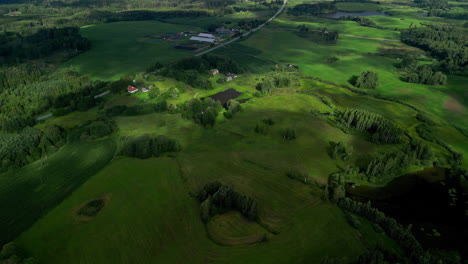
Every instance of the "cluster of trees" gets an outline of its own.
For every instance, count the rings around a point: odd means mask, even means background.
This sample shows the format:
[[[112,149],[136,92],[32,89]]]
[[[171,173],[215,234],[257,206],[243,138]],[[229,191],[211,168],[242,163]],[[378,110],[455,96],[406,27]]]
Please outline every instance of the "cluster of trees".
[[[288,9],[288,13],[296,16],[305,15],[311,15],[328,13],[332,13],[338,10],[335,4],[336,3],[330,2],[318,2],[320,3],[309,4],[305,4],[307,3],[297,5],[292,8]]]
[[[281,137],[285,140],[291,140],[296,139],[297,135],[296,134],[296,130],[292,128],[286,128],[281,131]]]
[[[200,57],[194,57],[183,59],[167,65],[156,64],[150,69],[165,77],[172,78],[185,83],[195,88],[206,89],[212,89],[212,84],[209,79],[212,75],[210,72],[211,69],[217,69],[221,72],[228,72],[238,74],[243,73],[245,69],[232,60],[210,55],[205,55]]]
[[[358,88],[370,89],[374,89],[378,87],[379,83],[378,77],[378,73],[370,71],[362,72],[360,76],[353,76],[352,81],[354,86]]]
[[[271,118],[264,118],[266,119],[262,119],[262,124],[257,124],[254,129],[255,133],[266,135],[267,134],[269,130],[269,126],[271,126],[275,124],[274,120]]]
[[[335,142],[331,141],[330,140],[329,145],[327,150],[330,157],[334,159],[341,158],[339,159],[345,160],[349,159],[350,155],[352,154],[353,150],[352,146],[347,146],[342,142]]]
[[[160,156],[165,153],[170,152],[176,152],[180,150],[180,144],[175,140],[165,137],[167,136],[161,135],[155,136],[147,134],[143,134],[135,137],[125,137],[121,138],[121,145],[120,154],[125,156],[138,158],[142,159],[146,159],[152,157],[156,157]]]
[[[432,56],[440,61],[440,69],[448,73],[457,73],[468,74],[468,47],[465,46],[468,41],[468,28],[465,28],[452,25],[438,24],[432,24],[425,27],[412,27],[401,32],[401,41],[409,45],[417,47],[429,52]]]
[[[17,72],[28,73],[29,71],[26,65],[24,70],[19,70],[22,66],[17,66],[12,71],[6,70],[2,71],[2,90],[0,97],[0,130],[9,131],[16,131],[20,130],[26,126],[31,126],[34,122],[33,117],[52,107],[56,107],[62,111],[85,110],[93,106],[97,103],[93,96],[96,92],[102,88],[105,84],[101,82],[92,82],[86,77],[80,76],[76,71],[69,69],[64,69],[40,76],[33,74],[31,77],[27,75],[19,76]]]
[[[242,107],[238,101],[232,99],[228,101],[226,107],[227,107],[227,111],[224,114],[225,117],[229,119],[233,117],[233,115],[241,111],[242,109]]]
[[[352,167],[340,172],[335,173],[332,177],[335,179],[348,180],[364,180],[373,183],[381,181],[384,179],[392,178],[400,175],[410,166],[416,165],[417,166],[429,166],[434,156],[434,154],[428,146],[419,141],[412,141],[403,149],[397,151],[384,154],[380,154],[366,161],[361,161],[359,167]],[[340,192],[336,196],[334,200],[337,201],[342,193],[345,189],[336,191]]]
[[[358,23],[358,24],[362,26],[371,27],[379,29],[387,29],[384,27],[379,26],[376,24],[371,20],[364,17],[356,16],[344,16],[339,18],[341,20],[354,21]]]
[[[296,87],[300,85],[300,83],[297,77],[293,73],[283,72],[278,71],[268,74],[263,78],[261,83],[258,83],[255,88],[263,94],[269,94],[273,92],[276,88],[285,88]]]
[[[59,51],[67,51],[73,56],[90,48],[90,42],[79,34],[79,27],[66,27],[64,28],[43,28],[37,31],[35,34],[24,36],[18,32],[0,32],[0,64],[8,64],[22,62],[28,60],[42,58]]]
[[[299,31],[295,33],[300,37],[306,38],[313,41],[318,42],[331,43],[335,43],[338,39],[339,35],[338,31],[330,31],[325,27],[319,30],[310,30],[307,26],[303,25],[299,25],[298,27]]]
[[[184,118],[193,119],[195,123],[200,124],[206,127],[209,126],[214,126],[218,115],[222,108],[221,104],[217,101],[214,101],[212,98],[208,97],[203,100],[197,99],[193,99],[189,100],[182,104],[178,106],[178,108]]]
[[[42,130],[29,127],[24,128],[22,131],[14,133],[0,133],[0,172],[13,168],[18,168],[39,159],[44,156],[51,154],[55,152],[66,143],[66,132],[60,127],[52,125],[51,126],[47,126]]]
[[[420,6],[421,7],[431,9],[444,9],[449,7],[448,0],[415,0],[414,2]]]
[[[435,71],[433,66],[429,65],[419,65],[416,59],[412,56],[408,56],[402,60],[402,62],[400,65],[400,71],[405,77],[407,82],[414,83],[418,83],[432,85],[445,85],[447,82],[447,76],[439,71]]]
[[[342,111],[336,111],[335,114],[336,121],[348,128],[351,128],[369,133],[372,141],[381,143],[394,144],[400,143],[402,138],[403,132],[400,128],[382,116],[381,115],[364,110],[348,108]]]
[[[3,246],[0,252],[0,263],[11,264],[37,264],[38,262],[35,258],[27,256],[25,256],[25,254],[24,250],[21,250],[15,242],[11,242],[4,245]]]
[[[107,136],[112,134],[114,130],[115,124],[113,120],[106,117],[101,117],[94,121],[88,121],[84,122],[78,126],[71,129],[67,131],[68,133],[67,140],[70,142],[84,140],[93,140]]]
[[[206,184],[199,193],[197,197],[201,204],[201,218],[206,223],[211,216],[231,210],[236,210],[238,211],[249,220],[254,221],[258,219],[258,210],[256,201],[250,197],[237,192],[230,187],[217,182]]]
[[[368,181],[373,181],[373,178],[389,176],[396,176],[402,173],[404,169],[411,165],[428,165],[434,156],[434,155],[429,146],[419,141],[414,140],[408,144],[404,150],[374,157],[367,165],[361,169],[361,173],[367,176]]]

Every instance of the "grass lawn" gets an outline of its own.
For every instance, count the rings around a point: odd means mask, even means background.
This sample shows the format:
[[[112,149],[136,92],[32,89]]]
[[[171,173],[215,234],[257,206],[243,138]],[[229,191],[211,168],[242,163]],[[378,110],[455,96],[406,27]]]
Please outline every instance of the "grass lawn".
[[[87,142],[76,144],[68,145],[59,151],[43,159],[33,163],[13,172],[0,174],[0,209],[2,213],[0,217],[0,231],[1,235],[0,244],[8,242],[15,237],[25,229],[32,225],[36,220],[58,204],[90,177],[96,173],[110,161],[114,154],[116,146],[113,140],[108,139],[94,142]]]
[[[110,80],[114,80],[125,74],[133,74],[144,71],[149,65],[157,61],[162,62],[167,62],[180,58],[193,55],[193,52],[173,48],[179,42],[162,40],[159,42],[150,42],[143,37],[149,34],[158,35],[167,32],[179,32],[200,29],[192,26],[187,26],[164,23],[156,21],[138,21],[136,22],[118,22],[87,26],[81,29],[81,34],[91,41],[92,45],[91,49],[71,59],[61,66],[66,67],[71,66],[77,68],[80,73],[90,76],[93,79]]]

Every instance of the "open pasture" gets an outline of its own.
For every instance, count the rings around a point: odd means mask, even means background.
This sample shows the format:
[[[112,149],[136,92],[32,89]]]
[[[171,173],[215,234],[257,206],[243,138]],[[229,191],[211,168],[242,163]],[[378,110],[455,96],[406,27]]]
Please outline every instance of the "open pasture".
[[[87,182],[19,238],[18,243],[40,259],[52,263],[99,263],[103,262],[122,263],[186,263],[187,258],[193,263],[300,263],[305,261],[318,262],[326,256],[338,256],[347,263],[365,249],[367,238],[359,236],[356,230],[349,226],[342,212],[335,205],[319,200],[316,189],[290,179],[279,173],[261,168],[254,164],[245,162],[234,154],[226,156],[217,152],[199,149],[197,157],[192,158],[189,152],[175,159],[165,158],[143,160],[118,158]],[[211,178],[215,178],[233,186],[236,190],[256,198],[261,209],[260,224],[274,229],[267,241],[249,244],[222,246],[211,241],[199,216],[199,203],[188,193],[193,193],[195,185],[199,186]],[[222,237],[244,235],[251,237],[265,228],[240,221],[235,215],[226,214],[222,221],[229,223],[237,222],[238,232],[226,234],[224,229],[209,229]],[[94,217],[83,219],[77,215],[77,210],[90,201],[104,197],[108,199],[106,205]],[[381,234],[371,234],[379,236],[383,243],[394,246],[390,240]],[[198,163],[206,157],[210,162]],[[188,190],[184,182],[190,183]]]
[[[193,52],[173,48],[179,42],[159,39],[158,42],[152,42],[144,37],[147,35],[157,35],[169,32],[180,32],[193,30],[200,31],[198,27],[169,24],[156,21],[138,21],[136,22],[118,22],[87,26],[81,29],[81,34],[90,40],[92,45],[91,49],[71,59],[63,64],[64,67],[76,67],[80,73],[87,75],[94,79],[109,80],[114,80],[125,74],[133,74],[144,71],[148,66],[157,61],[164,63],[175,59],[193,55]]]
[[[90,177],[96,173],[112,159],[116,148],[116,143],[112,140],[108,139],[94,142],[88,142],[68,145],[57,152],[49,156],[24,167],[13,172],[0,174],[0,208],[1,212],[0,221],[0,232],[2,235],[0,239],[1,244],[8,242],[34,223],[39,218],[57,205]]]

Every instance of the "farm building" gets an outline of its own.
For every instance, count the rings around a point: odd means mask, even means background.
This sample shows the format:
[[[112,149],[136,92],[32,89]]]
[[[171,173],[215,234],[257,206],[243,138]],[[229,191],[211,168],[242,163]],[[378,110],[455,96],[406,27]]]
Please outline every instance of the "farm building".
[[[142,92],[145,93],[149,91],[149,89],[147,88],[142,88]]]
[[[188,40],[195,41],[203,42],[214,43],[215,41],[215,39],[214,38],[198,37],[192,36],[194,37],[192,37]]]
[[[138,88],[132,87],[134,86],[129,85],[127,88],[128,92],[130,93],[134,93],[138,91]]]
[[[215,36],[213,34],[205,33],[202,33],[198,34],[198,37],[207,38],[215,39]]]
[[[215,75],[219,74],[219,70],[217,69],[211,69],[211,72],[214,76]]]
[[[215,30],[217,34],[229,34],[231,33],[230,30],[223,28],[218,28]]]

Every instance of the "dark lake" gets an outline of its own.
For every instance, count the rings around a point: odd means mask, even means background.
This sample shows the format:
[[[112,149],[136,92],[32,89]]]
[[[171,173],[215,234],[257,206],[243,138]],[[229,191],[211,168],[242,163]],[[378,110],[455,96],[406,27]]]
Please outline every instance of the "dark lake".
[[[383,12],[374,11],[370,12],[346,12],[339,11],[332,13],[321,14],[317,15],[320,17],[331,18],[338,18],[348,16],[364,16],[362,17],[369,16],[387,16],[389,15]]]
[[[383,187],[357,186],[347,185],[347,193],[350,198],[364,202],[371,201],[372,205],[405,226],[410,226],[412,232],[426,249],[432,248],[458,251],[466,259],[468,255],[468,202],[466,190],[462,188],[457,177],[449,177],[450,170],[443,168],[427,168],[420,171],[401,176],[393,180]]]

